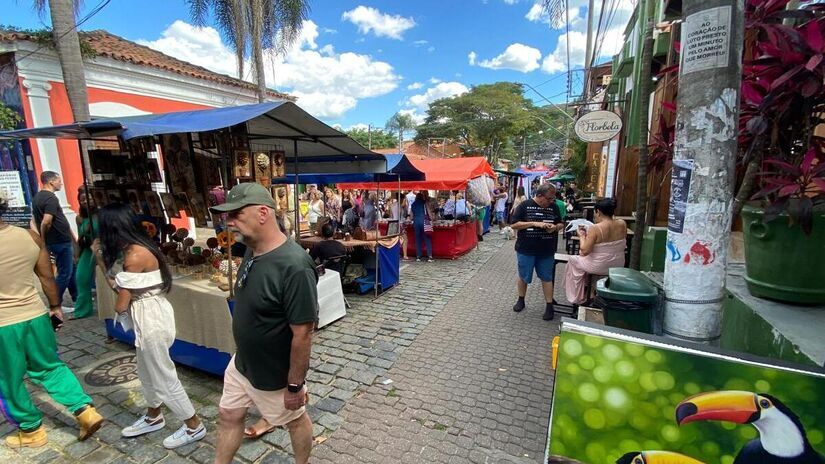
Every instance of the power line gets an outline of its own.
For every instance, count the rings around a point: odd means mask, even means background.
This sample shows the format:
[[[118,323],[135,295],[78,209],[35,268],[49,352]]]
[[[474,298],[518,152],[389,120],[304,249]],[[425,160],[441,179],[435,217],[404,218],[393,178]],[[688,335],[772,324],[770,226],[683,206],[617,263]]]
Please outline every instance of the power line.
[[[94,8],[83,18],[79,21],[76,22],[74,26],[54,40],[54,46],[56,46],[58,42],[70,32],[76,29],[103,10],[112,0],[103,0],[99,5]],[[7,63],[0,67],[1,70],[6,67],[21,61],[35,54],[48,46],[45,44],[41,44],[34,50],[26,54],[21,57],[17,58],[12,62]]]

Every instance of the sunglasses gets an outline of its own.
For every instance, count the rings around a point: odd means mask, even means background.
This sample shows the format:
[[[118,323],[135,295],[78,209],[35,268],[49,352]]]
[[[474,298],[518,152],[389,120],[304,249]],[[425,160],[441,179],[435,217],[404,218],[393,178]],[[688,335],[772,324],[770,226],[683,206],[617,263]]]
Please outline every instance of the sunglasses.
[[[243,289],[245,286],[251,268],[254,263],[254,259],[250,259],[244,268],[244,272],[242,276],[238,280],[236,286],[237,289]]]

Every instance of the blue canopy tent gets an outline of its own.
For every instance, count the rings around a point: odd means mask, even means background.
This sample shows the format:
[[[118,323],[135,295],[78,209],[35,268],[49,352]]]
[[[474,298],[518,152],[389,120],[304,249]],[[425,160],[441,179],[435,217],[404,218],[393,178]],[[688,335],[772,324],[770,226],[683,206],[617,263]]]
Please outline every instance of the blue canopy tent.
[[[386,183],[395,183],[403,181],[420,181],[425,180],[425,174],[414,166],[406,156],[399,154],[389,154],[384,156],[387,162],[387,172],[373,173],[313,173],[296,175],[290,174],[284,177],[273,179],[273,183],[283,183],[296,184],[300,182],[307,184],[335,184],[353,182]],[[396,241],[391,247],[376,246],[375,272],[360,279],[363,291],[374,289],[377,297],[379,290],[383,292],[397,285],[400,279],[400,243]]]
[[[258,104],[203,110],[100,119],[63,125],[0,132],[0,141],[28,138],[65,138],[78,140],[82,154],[84,147],[83,140],[105,140],[117,137],[125,141],[168,134],[188,134],[227,130],[235,126],[244,125],[249,147],[254,151],[276,146],[285,151],[285,171],[299,182],[302,172],[348,174],[387,174],[387,161],[385,157],[362,146],[353,139],[318,120],[292,102],[269,102]],[[222,373],[230,354],[177,339],[170,351],[174,360],[214,373]],[[107,319],[107,333],[128,343],[134,336],[126,333]],[[209,152],[203,147],[194,146],[195,152]],[[84,184],[88,182],[84,165]],[[229,283],[232,290],[232,277],[230,271]],[[295,207],[298,216],[296,189]],[[228,153],[213,153],[223,157]],[[85,157],[80,157],[83,164]]]

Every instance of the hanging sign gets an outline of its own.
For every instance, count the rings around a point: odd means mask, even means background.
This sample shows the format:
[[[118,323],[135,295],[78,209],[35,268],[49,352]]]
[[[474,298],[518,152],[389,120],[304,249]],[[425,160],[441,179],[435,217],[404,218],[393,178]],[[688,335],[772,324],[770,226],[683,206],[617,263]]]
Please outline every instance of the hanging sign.
[[[673,160],[672,167],[672,174],[671,191],[668,218],[668,229],[673,232],[678,233],[683,232],[691,178],[694,167],[694,160]]]
[[[31,208],[25,202],[25,198],[19,173],[18,171],[0,171],[0,190],[8,200],[8,209],[3,215],[3,220],[10,224],[21,227],[28,228],[31,217]]]
[[[622,130],[622,122],[620,117],[616,114],[610,111],[602,110],[589,112],[578,119],[575,124],[575,133],[582,141],[589,142],[600,142],[612,139]]]
[[[710,69],[727,67],[729,63],[729,54],[731,15],[731,6],[722,6],[695,13],[687,17],[682,27],[682,62],[680,68],[681,74]]]

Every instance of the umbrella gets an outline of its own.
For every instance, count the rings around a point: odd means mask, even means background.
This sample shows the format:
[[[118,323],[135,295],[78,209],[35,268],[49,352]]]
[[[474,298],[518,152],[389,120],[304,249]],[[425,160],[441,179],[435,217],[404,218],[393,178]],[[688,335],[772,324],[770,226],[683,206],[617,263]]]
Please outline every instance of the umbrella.
[[[573,181],[577,178],[572,174],[568,173],[564,174],[560,174],[553,177],[549,179],[549,181],[558,182],[564,182]]]

